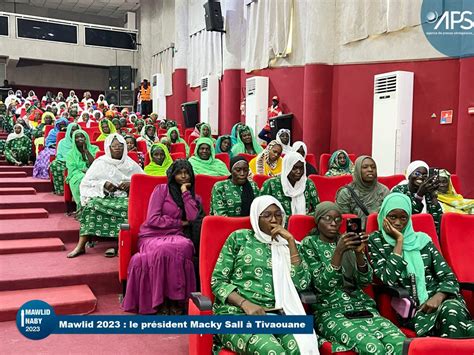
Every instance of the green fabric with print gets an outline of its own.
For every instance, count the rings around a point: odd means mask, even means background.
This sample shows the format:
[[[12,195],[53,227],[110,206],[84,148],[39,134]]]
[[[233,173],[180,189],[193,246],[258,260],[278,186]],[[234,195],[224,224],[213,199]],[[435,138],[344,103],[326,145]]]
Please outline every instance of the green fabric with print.
[[[64,175],[66,168],[66,162],[60,160],[56,158],[51,163],[49,168],[51,173],[54,193],[61,195],[64,193]]]
[[[224,181],[220,181],[214,184],[211,195],[211,206],[210,215],[233,217],[237,217],[241,216],[241,206],[242,200],[241,198],[243,187],[235,184],[229,179]],[[248,181],[251,185],[255,198],[261,194],[256,183],[252,181]]]
[[[87,236],[112,237],[117,238],[119,233],[121,224],[127,223],[128,209],[128,197],[107,197],[103,198],[97,197],[92,199],[78,212],[80,224],[80,236]]]
[[[32,144],[31,139],[26,136],[20,138],[12,139],[5,144],[4,154],[7,161],[13,164],[20,162],[26,165],[30,159],[32,151]]]

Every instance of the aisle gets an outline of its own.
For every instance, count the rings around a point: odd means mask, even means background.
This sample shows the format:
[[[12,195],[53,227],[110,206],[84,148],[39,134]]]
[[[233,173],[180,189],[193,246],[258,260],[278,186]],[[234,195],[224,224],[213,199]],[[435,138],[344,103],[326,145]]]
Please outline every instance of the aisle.
[[[51,193],[51,182],[32,178],[32,167],[22,167],[8,166],[2,155],[0,161],[0,350],[1,354],[88,354],[92,353],[109,354],[122,354],[136,352],[149,354],[163,351],[170,354],[187,354],[187,335],[53,335],[43,340],[34,342],[22,336],[16,328],[14,320],[18,309],[26,300],[41,299],[52,304],[57,314],[125,314],[119,307],[119,295],[121,288],[118,278],[118,258],[104,258],[104,251],[116,243],[102,241],[93,248],[89,248],[85,255],[72,259],[66,259],[66,254],[74,248],[79,234],[79,224],[75,219],[65,215],[66,207],[63,198]],[[5,135],[0,132],[0,138]]]

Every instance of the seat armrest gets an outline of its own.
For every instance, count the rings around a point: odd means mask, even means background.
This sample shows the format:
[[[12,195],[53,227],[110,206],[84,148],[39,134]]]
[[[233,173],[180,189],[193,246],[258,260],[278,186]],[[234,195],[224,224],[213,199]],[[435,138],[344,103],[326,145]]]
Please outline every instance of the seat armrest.
[[[462,290],[473,291],[474,291],[474,283],[470,282],[460,282],[459,285],[460,283],[460,287]]]
[[[130,231],[127,229],[121,229],[119,232],[118,248],[119,256],[118,260],[119,264],[119,280],[122,281],[128,280],[127,279],[128,266],[131,258],[131,240]],[[128,224],[123,224],[120,226],[128,226]]]
[[[120,224],[120,230],[130,230],[130,225],[128,224],[123,223],[125,224]]]
[[[408,291],[406,289],[399,287],[390,286],[384,285],[374,285],[374,289],[376,293],[383,293],[387,294],[392,297],[403,298],[407,298],[410,296]]]
[[[208,311],[212,310],[212,303],[210,299],[199,292],[192,292],[191,295],[191,299],[192,301],[200,311]]]
[[[311,291],[302,291],[304,292],[299,292],[300,299],[303,304],[309,304],[307,305],[314,304],[317,302],[317,297],[315,293]]]

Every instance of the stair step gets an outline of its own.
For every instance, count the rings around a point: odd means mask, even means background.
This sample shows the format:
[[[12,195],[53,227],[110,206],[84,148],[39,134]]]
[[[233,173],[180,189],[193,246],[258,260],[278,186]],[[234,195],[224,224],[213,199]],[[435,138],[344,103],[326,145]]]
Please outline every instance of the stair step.
[[[0,240],[0,255],[3,254],[28,253],[50,251],[60,251],[65,249],[64,243],[58,238],[38,238],[34,239],[29,239],[7,240]]]
[[[0,171],[0,178],[18,178],[27,177],[27,173],[23,171]]]
[[[14,188],[0,188],[0,195],[34,195],[36,194],[36,190],[34,188],[30,187],[24,187],[16,188],[12,187]]]
[[[33,166],[14,166],[10,165],[8,166],[0,166],[0,172],[22,171],[23,171],[27,173],[27,176],[32,176],[33,170]]]
[[[55,195],[51,193],[41,192],[34,195],[31,194],[2,196],[0,195],[0,209],[25,208],[42,208],[46,209],[50,213],[60,213],[65,212],[66,208],[64,201],[64,197]]]
[[[43,208],[20,208],[16,209],[0,209],[0,220],[15,219],[19,219],[42,218],[48,218],[48,211]]]
[[[26,302],[35,299],[39,299],[48,303],[53,307],[56,314],[87,314],[92,312],[96,309],[97,301],[89,286],[82,284],[80,285],[22,290],[6,291],[0,292],[0,321],[4,321],[15,320],[17,311]]]
[[[52,191],[52,183],[48,180],[37,179],[32,177],[24,177],[22,178],[4,178],[0,180],[0,188],[9,187],[31,187],[35,188],[37,192],[48,192]]]

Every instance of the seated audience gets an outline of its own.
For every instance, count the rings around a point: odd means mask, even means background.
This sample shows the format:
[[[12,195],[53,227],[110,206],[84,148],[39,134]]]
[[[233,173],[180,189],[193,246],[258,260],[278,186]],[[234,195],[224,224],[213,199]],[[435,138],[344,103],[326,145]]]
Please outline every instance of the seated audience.
[[[348,153],[344,150],[336,150],[331,156],[328,163],[328,170],[324,176],[332,176],[349,175],[353,174],[354,169],[354,165],[350,159]]]
[[[465,214],[474,214],[474,199],[466,199],[461,195],[457,193],[452,183],[451,178],[451,174],[445,169],[441,169],[439,172],[439,182],[437,198],[444,212],[451,212]]]
[[[318,174],[318,170],[311,164],[306,160],[307,154],[307,147],[305,143],[301,141],[297,141],[293,143],[292,147],[293,151],[294,151],[300,154],[305,159],[306,163],[305,162],[306,170],[306,176],[312,175],[316,175]]]
[[[168,184],[158,184],[150,199],[146,220],[140,227],[138,242],[138,248],[139,252],[133,255],[128,268],[128,277],[126,294],[122,306],[125,311],[143,314],[174,315],[183,314],[186,300],[196,289],[195,271],[193,261],[193,255],[198,252],[189,236],[189,230],[190,224],[202,218],[201,202],[200,197],[195,195],[194,176],[191,165],[185,159],[177,159],[168,170]]]
[[[315,215],[316,228],[301,243],[301,255],[308,265],[310,275],[312,276],[311,289],[316,293],[317,303],[311,306],[314,313],[314,322],[321,346],[327,340],[332,341],[332,352],[348,351],[352,350],[363,355],[371,348],[371,353],[386,354],[401,354],[405,337],[397,327],[388,320],[380,316],[375,303],[363,290],[367,286],[372,283],[372,268],[368,264],[365,254],[368,236],[354,233],[345,233],[341,235],[339,231],[342,221],[342,213],[337,205],[328,201],[320,203],[316,208]],[[364,316],[357,317],[353,312],[363,312]]]
[[[289,129],[280,129],[277,133],[276,137],[276,141],[281,145],[283,150],[282,154],[284,155],[289,153],[289,152],[293,151],[291,144],[291,133]]]
[[[263,149],[257,142],[250,127],[245,125],[240,125],[237,135],[237,140],[235,144],[233,144],[231,151],[232,156],[235,156],[239,154],[244,153],[254,155],[261,153]]]
[[[370,213],[378,212],[384,198],[389,194],[389,189],[384,185],[377,182],[377,169],[376,164],[372,158],[368,156],[361,156],[356,159],[353,175],[353,181],[349,184],[339,189],[336,194],[336,203],[343,214],[356,214],[362,221],[362,226],[364,229],[367,217]]]
[[[212,137],[211,130],[211,126],[207,123],[201,123],[200,130],[200,136],[195,139],[194,138],[194,143],[200,138],[208,138],[212,140],[213,144],[217,143],[216,142],[216,140]]]
[[[417,336],[436,336],[452,338],[474,337],[474,325],[465,303],[459,292],[459,285],[454,274],[427,234],[414,231],[411,220],[412,210],[412,202],[408,196],[400,193],[392,193],[385,198],[378,216],[379,231],[374,232],[369,239],[369,249],[375,275],[386,285],[405,288],[409,293],[417,311],[411,319],[406,320],[405,325],[416,331]]]
[[[149,153],[150,163],[145,166],[144,170],[145,174],[153,176],[166,176],[168,168],[170,167],[173,162],[169,152],[165,145],[160,143],[156,143],[151,146]]]
[[[135,132],[136,134],[140,134],[143,129],[145,125],[145,120],[143,119],[138,119],[134,122]]]
[[[54,125],[55,117],[53,113],[48,111],[44,113],[43,114],[41,118],[41,123],[38,125],[33,133],[34,145],[35,145],[36,155],[40,154],[39,153],[39,146],[42,145],[44,146],[45,139],[44,135],[46,127],[46,126],[50,125]]]
[[[212,312],[217,315],[264,315],[272,310],[281,310],[286,315],[306,315],[298,293],[308,287],[309,277],[308,268],[305,261],[301,259],[295,239],[285,228],[285,212],[279,201],[270,196],[262,196],[255,199],[251,205],[250,216],[252,229],[241,229],[230,234],[222,248],[211,278],[211,285],[215,300]],[[219,334],[215,336],[217,353],[223,347],[240,354],[318,354],[317,338],[314,334]]]
[[[193,168],[195,174],[201,174],[215,176],[226,176],[230,175],[229,171],[225,163],[220,160],[215,158],[215,152],[213,142],[208,138],[203,137],[197,140],[194,155],[189,158],[189,161]]]
[[[185,140],[184,139],[180,137],[179,131],[177,127],[170,127],[167,131],[167,137],[170,143],[170,144],[183,143],[184,143],[185,146],[186,156],[189,156],[190,152],[189,151],[189,147]]]
[[[7,137],[4,150],[4,154],[8,163],[20,166],[28,164],[31,165],[32,163],[31,158],[31,154],[32,146],[31,141],[28,137],[24,135],[24,127],[20,124],[15,124],[12,132]]]
[[[437,199],[436,191],[439,185],[439,181],[436,175],[429,177],[429,166],[423,161],[418,160],[411,163],[408,167],[406,173],[406,179],[393,188],[391,192],[399,192],[408,196],[412,203],[412,210],[413,214],[424,213],[432,214],[438,235],[440,235],[441,220],[443,212],[442,208]]]
[[[238,139],[238,136],[241,126],[243,126],[246,124],[239,122],[234,125],[231,131],[231,145],[233,146],[237,143]]]
[[[188,141],[190,142],[192,142],[201,136],[200,130],[201,126],[205,123],[202,122],[200,122],[196,124],[194,129],[192,133],[190,135]]]
[[[217,140],[215,149],[217,154],[218,153],[227,153],[231,158],[231,151],[232,145],[231,136],[229,135],[221,135]]]
[[[282,166],[282,159],[281,157],[283,149],[282,145],[278,141],[274,140],[269,143],[265,149],[249,162],[251,172],[251,176],[256,175],[254,174],[264,175],[272,177],[278,176],[281,172]]]
[[[143,152],[138,150],[137,140],[133,135],[129,134],[128,134],[124,136],[124,137],[127,144],[127,151],[130,152],[137,152],[140,163],[140,166],[143,167],[144,165],[145,157]]]
[[[145,141],[147,146],[147,150],[149,151],[151,147],[154,143],[158,142],[158,138],[156,132],[156,127],[150,124],[146,124],[140,133],[140,138],[139,136],[138,141]]]
[[[99,129],[101,134],[100,134],[96,140],[97,141],[105,141],[107,137],[111,134],[117,133],[116,132],[116,128],[112,122],[109,119],[105,118],[107,119],[102,119],[99,124]]]
[[[80,185],[80,196],[82,208],[79,218],[80,224],[79,241],[74,250],[68,254],[68,258],[73,258],[85,253],[85,244],[90,236],[111,237],[117,237],[121,223],[127,222],[128,202],[128,195],[132,175],[143,172],[139,165],[132,160],[127,154],[127,148],[125,140],[122,136],[116,133],[112,133],[106,139],[104,145],[105,154],[94,161],[86,173]],[[108,250],[106,256],[114,256],[114,251]]]
[[[291,152],[283,158],[283,166],[281,175],[272,178],[264,182],[260,195],[270,195],[275,197],[283,206],[285,213],[288,217],[295,214],[304,215],[314,214],[315,209],[319,202],[318,193],[314,184],[311,180],[306,177],[305,170],[305,161],[299,153]]]
[[[231,217],[249,216],[251,203],[253,202],[254,198],[259,196],[259,190],[257,184],[249,179],[249,165],[245,158],[237,156],[230,159],[230,166],[231,174],[227,180],[217,182],[213,187],[211,195],[211,207],[210,214],[215,215]]]

